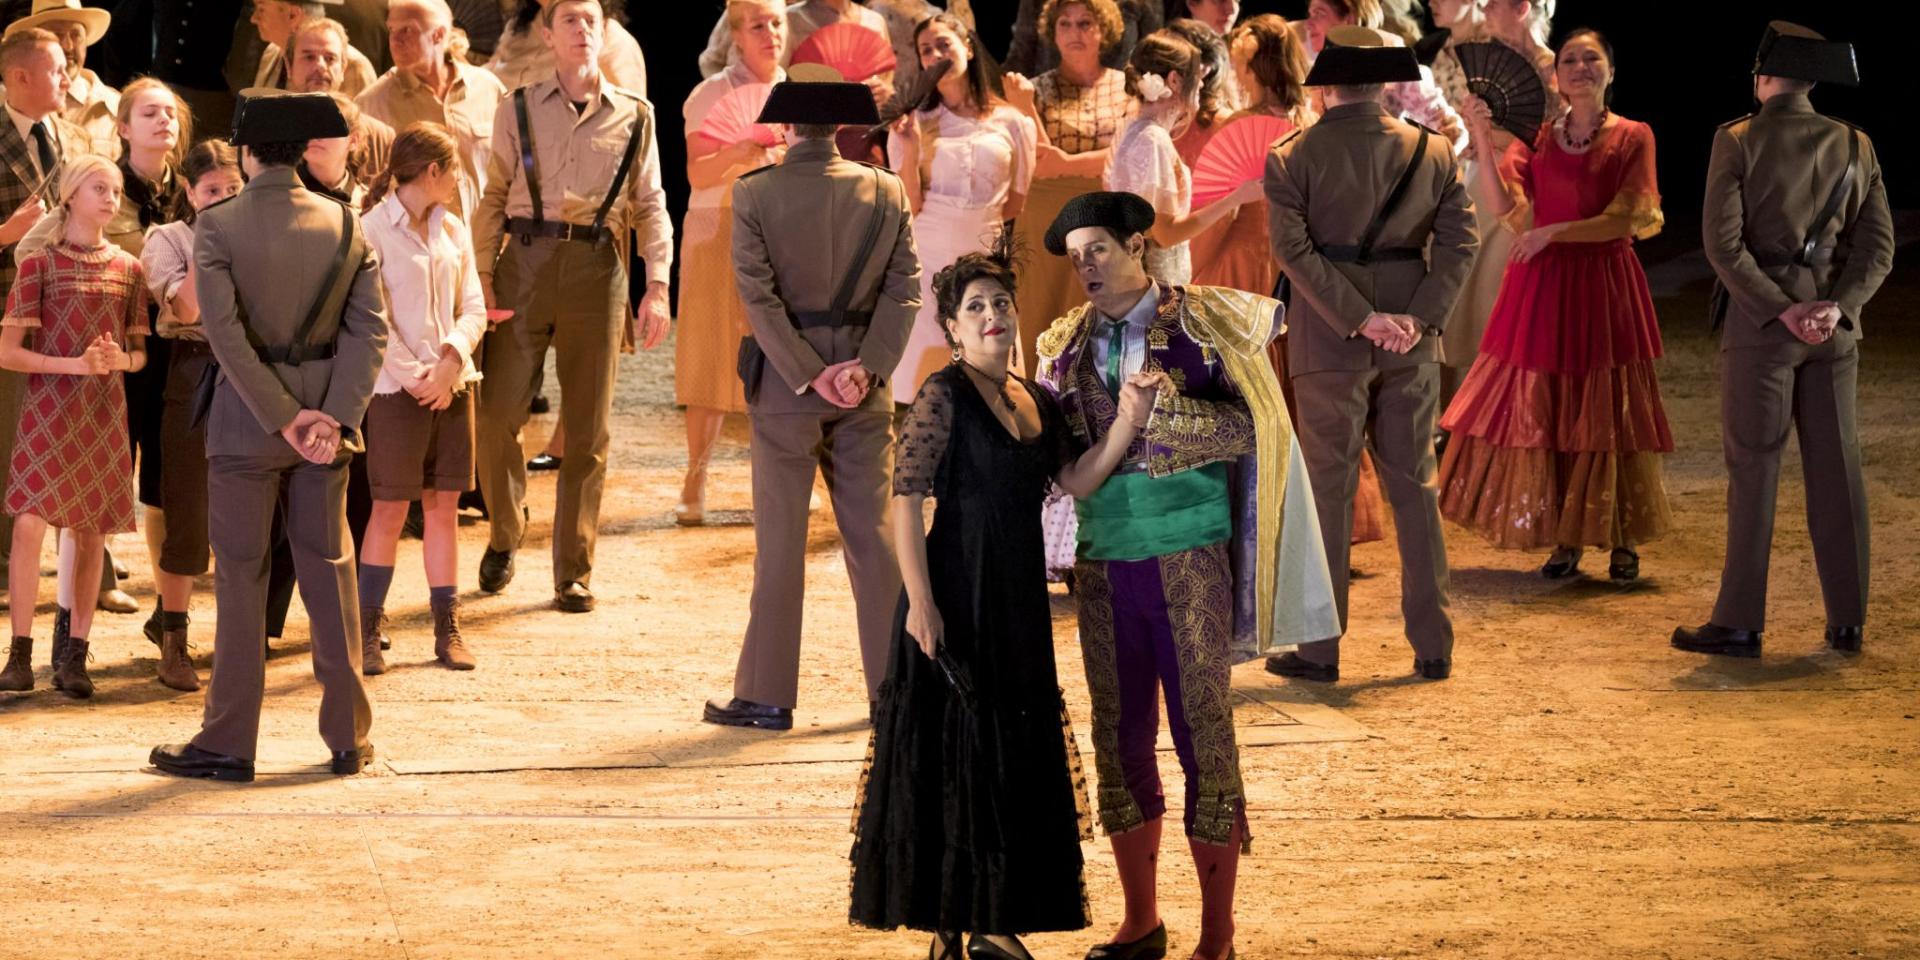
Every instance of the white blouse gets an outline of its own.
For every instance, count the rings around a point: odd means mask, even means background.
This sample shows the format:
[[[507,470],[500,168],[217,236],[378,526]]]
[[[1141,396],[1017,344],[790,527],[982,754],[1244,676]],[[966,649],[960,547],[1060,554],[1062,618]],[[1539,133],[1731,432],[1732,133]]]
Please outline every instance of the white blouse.
[[[977,118],[962,117],[943,106],[919,115],[925,200],[966,209],[1000,209],[1012,195],[1029,193],[1035,162],[1037,129],[1031,117],[1003,103]],[[898,167],[897,138],[890,138],[889,147],[891,165]]]
[[[389,332],[382,370],[374,389],[375,394],[394,394],[432,370],[445,346],[451,345],[463,361],[462,385],[481,379],[471,355],[487,328],[486,308],[469,230],[457,215],[437,206],[429,215],[426,240],[409,225],[409,214],[397,195],[391,193],[362,217],[363,230],[377,257],[382,286],[387,294]]]
[[[683,106],[684,130],[690,134],[696,132],[714,106],[735,89],[760,82],[746,66],[736,63],[696,85]],[[690,208],[719,209],[729,204],[731,192],[731,179],[715,186],[692,189],[688,202]],[[773,84],[786,81],[786,71],[776,66]]]
[[[196,324],[180,324],[174,317],[172,302],[186,279],[193,255],[194,229],[191,223],[177,221],[150,228],[140,252],[142,268],[153,302],[161,306],[156,332],[159,336],[183,339],[204,340],[204,334]]]
[[[1185,216],[1191,212],[1192,187],[1189,170],[1179,155],[1168,130],[1153,118],[1140,117],[1133,120],[1113,143],[1102,183],[1106,190],[1137,194],[1152,205],[1158,217]],[[1183,286],[1191,281],[1190,245],[1184,242],[1167,249],[1149,242],[1146,264],[1150,276],[1164,283]]]

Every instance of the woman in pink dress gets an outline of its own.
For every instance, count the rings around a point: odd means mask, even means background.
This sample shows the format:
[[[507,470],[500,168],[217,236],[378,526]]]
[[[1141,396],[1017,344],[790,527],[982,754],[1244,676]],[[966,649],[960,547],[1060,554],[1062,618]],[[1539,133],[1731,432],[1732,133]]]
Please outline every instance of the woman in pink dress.
[[[1490,191],[1502,222],[1518,236],[1478,357],[1441,423],[1452,435],[1439,475],[1443,514],[1505,549],[1555,549],[1542,574],[1554,579],[1575,573],[1584,545],[1611,550],[1610,576],[1623,581],[1638,577],[1637,546],[1663,535],[1672,522],[1658,456],[1674,449],[1653,365],[1663,351],[1651,294],[1631,242],[1656,235],[1663,223],[1655,174],[1654,140],[1649,126],[1609,112],[1607,91],[1614,74],[1611,48],[1599,33],[1585,29],[1568,36],[1557,53],[1556,79],[1571,109],[1541,130],[1530,152],[1517,145],[1506,157],[1506,189]],[[1485,103],[1467,101],[1482,176],[1496,176]]]
[[[123,183],[118,167],[105,158],[86,154],[67,162],[60,174],[60,203],[50,245],[23,257],[0,324],[0,367],[26,374],[18,432],[4,502],[7,513],[15,517],[10,570],[12,637],[8,662],[0,674],[0,690],[31,690],[31,646],[42,548],[48,526],[75,532],[74,611],[70,635],[54,654],[54,686],[75,698],[91,697],[94,687],[85,670],[105,535],[134,530],[134,490],[123,374],[145,367],[144,338],[148,331],[147,293],[139,260],[104,238],[105,228],[118,212]]]

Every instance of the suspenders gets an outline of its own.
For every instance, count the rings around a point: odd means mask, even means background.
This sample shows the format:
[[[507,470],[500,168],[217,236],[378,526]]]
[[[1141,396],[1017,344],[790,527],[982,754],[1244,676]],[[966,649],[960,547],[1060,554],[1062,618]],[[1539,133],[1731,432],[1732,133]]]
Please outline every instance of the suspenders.
[[[640,118],[637,111],[618,167],[591,225],[581,225],[564,222],[549,223],[545,219],[536,155],[526,99],[526,87],[514,90],[514,104],[521,150],[521,162],[533,214],[529,219],[510,218],[507,232],[519,237],[523,245],[538,237],[596,243],[610,236],[606,227],[606,222],[631,170],[638,148]]]

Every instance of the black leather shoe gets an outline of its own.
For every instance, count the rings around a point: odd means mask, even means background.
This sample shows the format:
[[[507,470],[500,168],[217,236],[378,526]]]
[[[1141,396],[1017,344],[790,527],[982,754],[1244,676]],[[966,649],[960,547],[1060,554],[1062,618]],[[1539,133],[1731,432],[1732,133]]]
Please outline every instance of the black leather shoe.
[[[1414,673],[1424,679],[1429,680],[1444,680],[1450,678],[1451,668],[1451,662],[1449,658],[1436,658],[1434,659],[1415,659],[1414,664]]]
[[[349,776],[358,774],[375,759],[375,748],[370,742],[352,750],[342,751],[333,751],[330,756],[330,770],[334,775]]]
[[[489,516],[484,496],[479,489],[475,488],[461,493],[457,501],[457,510],[471,510],[477,512],[480,518],[485,519]]]
[[[737,698],[732,698],[724,702],[717,699],[707,701],[702,717],[705,722],[721,725],[748,727],[769,730],[791,730],[793,715],[792,709],[755,703]]]
[[[1861,653],[1864,636],[1863,626],[1841,627],[1829,626],[1826,630],[1826,644],[1829,649],[1845,653]]]
[[[530,402],[529,411],[532,414],[545,414],[550,412],[550,402],[544,395],[536,394]]]
[[[1629,582],[1638,579],[1640,574],[1640,558],[1636,551],[1626,548],[1616,548],[1611,555],[1609,569],[1609,578],[1618,582]]]
[[[1681,650],[1698,653],[1749,658],[1758,658],[1761,654],[1763,638],[1762,632],[1730,629],[1709,623],[1696,628],[1677,627],[1671,636],[1671,646]]]
[[[254,762],[206,751],[190,743],[164,745],[156,747],[150,752],[149,762],[162,772],[176,776],[234,782],[251,782],[254,778]]]
[[[526,467],[530,471],[556,471],[560,469],[562,462],[562,458],[543,452],[528,460]]]
[[[1322,683],[1334,683],[1339,679],[1338,664],[1318,664],[1307,661],[1294,652],[1288,652],[1280,655],[1269,656],[1266,661],[1266,671],[1276,675]]]
[[[1163,960],[1167,951],[1167,936],[1164,922],[1143,937],[1129,942],[1114,942],[1095,946],[1086,955],[1086,960]]]
[[[1542,576],[1548,579],[1564,579],[1576,573],[1583,551],[1577,549],[1570,552],[1556,551],[1540,569]]]
[[[479,566],[478,585],[482,591],[490,593],[499,593],[511,583],[515,572],[513,551],[497,551],[489,547],[484,552]]]
[[[966,955],[969,960],[1032,960],[1031,954],[1021,944],[1021,952],[1017,954],[1001,948],[982,936],[974,934],[969,936],[966,948]],[[1017,937],[1013,941],[1018,944]]]
[[[555,590],[555,603],[557,608],[563,612],[574,613],[590,613],[595,607],[595,598],[587,586],[576,581],[569,581]]]

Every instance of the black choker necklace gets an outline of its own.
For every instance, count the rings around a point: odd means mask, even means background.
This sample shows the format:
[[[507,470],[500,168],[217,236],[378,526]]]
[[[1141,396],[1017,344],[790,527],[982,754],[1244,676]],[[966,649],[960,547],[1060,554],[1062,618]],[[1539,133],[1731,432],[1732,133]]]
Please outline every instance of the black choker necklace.
[[[1008,389],[1009,373],[996,377],[982,370],[962,357],[957,360],[961,365],[994,385],[997,396],[1005,407],[1010,411],[1014,409]]]

